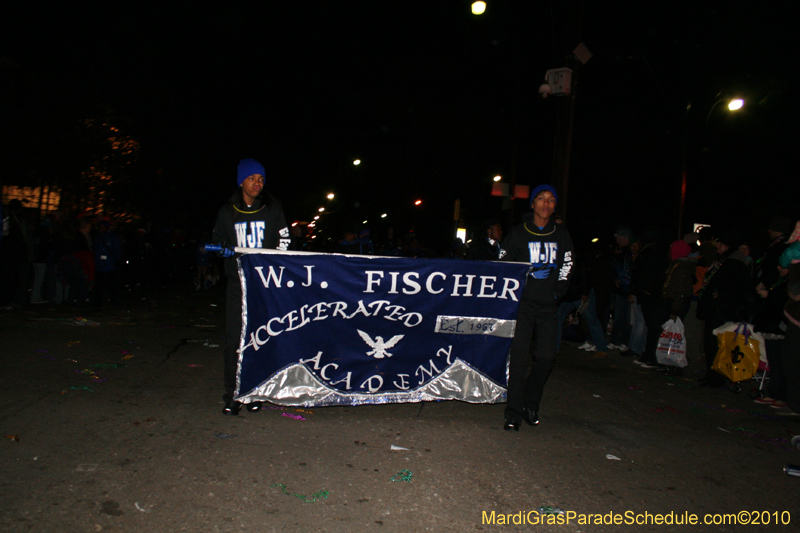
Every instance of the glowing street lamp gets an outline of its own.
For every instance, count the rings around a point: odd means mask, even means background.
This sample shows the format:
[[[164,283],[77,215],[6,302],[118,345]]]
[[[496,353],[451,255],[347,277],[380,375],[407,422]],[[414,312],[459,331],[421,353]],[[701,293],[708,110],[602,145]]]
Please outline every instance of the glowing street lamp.
[[[498,182],[501,181],[502,177],[501,175],[495,175],[493,179],[494,182]]]
[[[353,161],[353,165],[355,166],[359,166],[361,164],[361,160],[360,159],[356,159]]]
[[[323,207],[321,207],[317,210],[321,213],[325,211],[325,208]]]
[[[724,99],[720,99],[713,104],[709,110],[708,114],[706,118],[704,135],[707,135],[708,126],[709,124],[710,118],[713,112],[720,103],[727,102],[727,106],[730,111],[736,111],[742,108],[744,104],[744,99],[734,99],[728,100]]]
[[[687,170],[688,132],[684,131],[684,144],[682,158],[682,169],[679,212],[678,213],[678,238],[681,237],[684,212],[687,183]],[[703,131],[703,145],[702,152],[709,152],[708,141],[708,134],[710,119],[714,111],[720,103],[727,102],[727,107],[729,111],[734,112],[740,110],[744,105],[744,99],[737,98],[728,100],[724,99],[717,100],[710,108],[706,117],[705,124]],[[687,110],[691,107],[687,107]]]
[[[387,214],[385,213],[381,215],[381,218],[386,218],[387,216]]]
[[[486,3],[482,1],[474,1],[471,6],[471,10],[474,15],[480,15],[484,13],[486,8]]]
[[[423,200],[416,200],[414,203],[414,205],[418,206],[421,205],[422,201]]]
[[[327,195],[327,199],[332,200],[334,197],[334,193],[330,193]]]

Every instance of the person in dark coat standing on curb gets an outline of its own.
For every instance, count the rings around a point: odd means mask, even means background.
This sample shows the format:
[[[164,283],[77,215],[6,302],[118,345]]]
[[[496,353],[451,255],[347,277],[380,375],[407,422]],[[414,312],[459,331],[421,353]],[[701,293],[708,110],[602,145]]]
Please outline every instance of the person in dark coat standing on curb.
[[[625,226],[620,226],[614,233],[614,237],[617,244],[617,250],[611,262],[615,270],[615,285],[613,297],[614,313],[611,340],[608,349],[619,349],[621,353],[628,352],[631,339],[631,308],[630,293],[633,272],[634,258],[632,247],[637,241],[631,229]]]
[[[539,185],[532,191],[530,204],[534,212],[523,215],[523,222],[511,229],[507,237],[502,244],[501,258],[505,260],[531,263],[531,270],[527,277],[520,304],[515,334],[511,345],[509,357],[508,402],[504,414],[505,418],[504,429],[518,431],[522,420],[531,426],[539,424],[538,412],[545,384],[554,365],[557,336],[557,310],[558,302],[568,289],[573,261],[573,247],[570,235],[563,224],[556,224],[552,219],[557,200],[556,189],[550,185]],[[534,365],[529,375],[530,345],[534,341]]]
[[[5,309],[19,309],[28,303],[27,289],[30,276],[30,269],[35,257],[35,242],[33,232],[20,200],[12,199],[7,206],[6,218],[3,223],[3,248],[0,254],[0,304],[3,304]]]
[[[711,369],[718,350],[718,338],[712,331],[729,321],[738,322],[747,320],[749,316],[748,301],[752,288],[748,270],[742,253],[739,249],[741,235],[739,231],[731,230],[720,232],[717,245],[718,257],[711,264],[705,274],[702,287],[700,291],[697,309],[697,317],[705,321],[704,330],[704,346],[706,365],[706,374],[700,381],[701,386],[723,386],[725,381],[722,375]]]
[[[117,280],[118,265],[122,258],[122,247],[118,237],[111,229],[109,220],[103,219],[98,224],[98,233],[95,237],[93,248],[95,259],[95,287],[94,304],[101,307],[104,303],[107,296],[113,304],[118,303],[119,299],[118,278]]]
[[[242,405],[234,399],[242,323],[243,294],[239,278],[238,256],[232,248],[272,248],[286,251],[290,243],[289,231],[282,208],[277,199],[264,189],[265,175],[264,167],[255,159],[242,159],[238,167],[238,189],[231,198],[219,211],[211,241],[226,248],[219,254],[226,258],[224,268],[227,278],[226,301],[226,347],[224,353],[224,379],[225,389],[223,414],[237,415]],[[260,408],[260,403],[250,403],[248,409],[255,412]]]
[[[637,257],[631,291],[635,294],[642,311],[646,327],[645,347],[639,358],[634,362],[645,368],[655,368],[657,364],[656,350],[662,330],[662,325],[669,319],[669,311],[663,297],[663,288],[670,263],[670,256],[656,236],[641,251]]]

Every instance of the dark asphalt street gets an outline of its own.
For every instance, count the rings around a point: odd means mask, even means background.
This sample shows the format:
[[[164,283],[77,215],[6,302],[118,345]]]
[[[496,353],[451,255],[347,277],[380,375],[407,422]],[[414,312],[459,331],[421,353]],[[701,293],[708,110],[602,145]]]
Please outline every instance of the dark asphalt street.
[[[614,352],[600,360],[564,342],[546,390],[538,427],[523,426],[518,433],[502,431],[503,405],[475,405],[457,402],[304,409],[271,408],[230,418],[221,415],[223,292],[219,285],[208,291],[166,290],[144,301],[130,294],[120,307],[95,309],[40,305],[16,311],[0,311],[0,376],[0,530],[12,532],[160,532],[385,531],[389,532],[538,531],[581,532],[628,531],[800,531],[800,479],[782,473],[785,463],[800,464],[800,451],[789,443],[800,430],[800,417],[783,417],[749,399],[749,383],[741,394],[695,386],[700,364],[693,361],[684,377],[668,378],[641,368]],[[535,520],[542,506],[563,510],[570,523],[548,525],[514,524],[524,518]],[[634,524],[648,516],[663,514],[673,523],[697,514],[700,525]],[[709,520],[770,521],[769,526],[702,525],[707,514]],[[619,525],[581,524],[580,519],[615,519]]]

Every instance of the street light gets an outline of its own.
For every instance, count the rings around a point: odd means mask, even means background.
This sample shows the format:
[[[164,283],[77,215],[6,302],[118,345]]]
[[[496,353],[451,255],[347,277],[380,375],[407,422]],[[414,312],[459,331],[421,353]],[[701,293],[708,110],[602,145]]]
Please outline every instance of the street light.
[[[503,176],[497,175],[493,178],[494,183],[495,182],[497,182],[501,181],[502,177]]]
[[[708,134],[710,118],[718,105],[726,101],[728,110],[732,112],[741,109],[744,105],[744,100],[740,99],[723,99],[717,100],[711,107],[707,115],[703,133],[703,152],[709,152],[708,141]]]
[[[327,196],[327,199],[332,200],[334,198],[334,194],[333,193],[329,193]]]
[[[708,113],[706,118],[705,125],[704,138],[707,134],[708,126],[710,118],[713,112],[719,104],[724,102],[728,102],[727,106],[730,111],[736,111],[742,108],[744,104],[744,100],[740,99],[720,99],[715,102],[711,107]]]
[[[361,164],[361,160],[360,159],[356,159],[353,161],[353,165],[355,166],[359,166]]]
[[[740,99],[734,99],[729,102],[728,106],[729,110],[734,111],[742,108],[744,104],[744,100]]]
[[[486,3],[482,1],[474,1],[471,6],[471,10],[474,15],[482,15],[485,11],[486,7]]]
[[[686,196],[687,180],[688,139],[689,135],[687,125],[688,119],[684,118],[684,142],[682,158],[682,168],[680,198],[680,203],[678,217],[678,238],[681,238]],[[713,112],[720,103],[727,102],[727,107],[729,111],[736,111],[740,109],[744,106],[744,100],[739,98],[733,99],[727,99],[723,98],[716,101],[710,108],[706,118],[702,135],[703,143],[702,152],[709,152],[707,144],[709,122]],[[691,103],[687,107],[687,114],[691,108]]]

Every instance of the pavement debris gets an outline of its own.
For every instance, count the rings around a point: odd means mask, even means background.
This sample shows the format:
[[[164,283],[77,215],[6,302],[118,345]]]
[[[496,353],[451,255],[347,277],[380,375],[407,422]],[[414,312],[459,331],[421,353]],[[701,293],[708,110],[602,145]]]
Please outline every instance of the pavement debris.
[[[286,491],[286,485],[282,484],[273,484],[272,487],[281,487],[281,489],[285,494],[297,497],[298,498],[307,503],[313,503],[317,501],[322,498],[327,499],[330,493],[327,490],[323,489],[311,495],[312,499],[308,500],[306,496],[298,494],[290,493]]]
[[[402,469],[389,480],[393,482],[396,481],[404,481],[408,482],[412,481],[413,473],[406,469]]]

